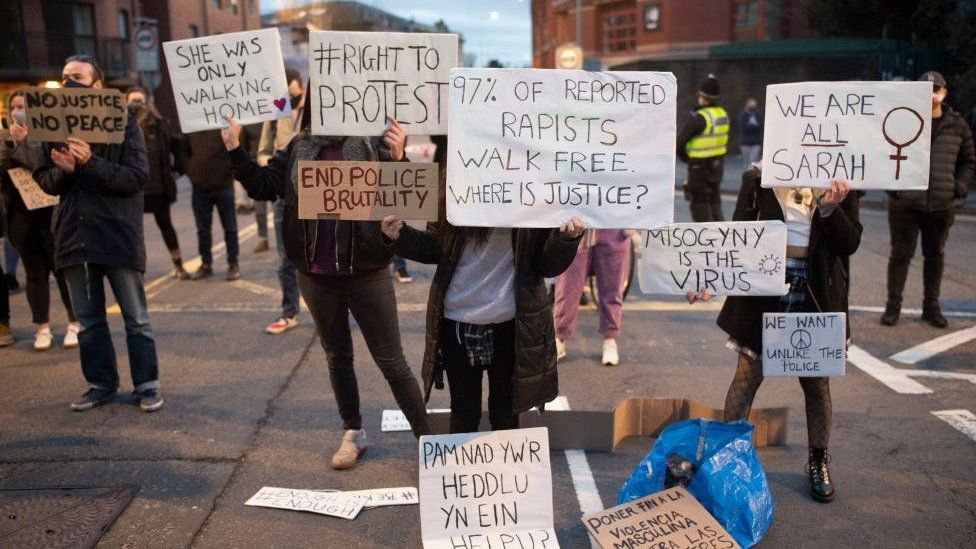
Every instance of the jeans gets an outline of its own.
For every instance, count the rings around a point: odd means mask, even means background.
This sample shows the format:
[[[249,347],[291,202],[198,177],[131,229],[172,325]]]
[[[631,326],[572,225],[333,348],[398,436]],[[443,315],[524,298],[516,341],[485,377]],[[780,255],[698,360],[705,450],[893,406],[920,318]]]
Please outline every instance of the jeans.
[[[441,331],[445,365],[451,400],[451,410],[450,427],[451,433],[478,432],[482,411],[482,370],[471,366],[464,344],[458,338],[458,323],[449,319],[442,319]],[[519,416],[513,413],[513,398],[515,363],[515,320],[494,325],[494,338],[493,361],[487,369],[489,390],[488,401],[489,421],[493,430],[517,429],[519,425]]]
[[[740,148],[743,159],[745,164],[744,169],[747,170],[751,168],[751,164],[760,161],[762,157],[762,145],[741,145]]]
[[[418,382],[406,361],[401,344],[395,293],[391,275],[384,269],[378,273],[355,276],[334,276],[299,274],[301,292],[308,304],[327,358],[330,380],[344,429],[362,429],[362,421],[349,318],[350,311],[358,324],[374,361],[380,369],[391,389],[398,405],[410,423],[414,434],[419,437],[430,433],[425,404]]]
[[[201,191],[194,187],[192,191],[192,206],[198,237],[199,253],[204,264],[209,265],[213,263],[211,230],[213,209],[216,207],[224,233],[228,263],[237,265],[239,255],[239,246],[233,187],[207,192]]]
[[[902,208],[889,204],[889,225],[891,241],[891,254],[888,265],[888,308],[899,309],[902,303],[902,295],[907,278],[911,260],[914,255],[920,233],[922,242],[924,295],[923,300],[923,309],[938,309],[941,281],[944,269],[944,253],[949,231],[955,220],[955,210],[951,208],[947,210],[932,212],[907,208]]]
[[[268,209],[268,201],[254,201],[254,211],[258,237],[262,239],[267,239],[268,237],[267,219]]]
[[[406,260],[399,256],[393,255],[391,259],[394,269],[398,271],[401,270],[406,270]]]
[[[574,333],[580,299],[587,276],[591,268],[595,275],[599,300],[600,332],[606,338],[617,338],[620,332],[622,317],[623,291],[629,272],[631,249],[631,241],[619,229],[596,229],[594,242],[590,245],[585,241],[581,243],[575,259],[568,269],[557,278],[555,291],[554,320],[557,338],[564,340],[572,339]]]
[[[283,199],[279,199],[274,204],[274,226],[277,252],[279,257],[279,264],[277,272],[282,293],[282,316],[286,318],[294,318],[299,312],[299,289],[296,269],[292,261],[288,258],[285,248],[283,230],[283,222],[285,205]]]
[[[79,334],[80,353],[83,375],[92,386],[118,390],[119,382],[115,353],[109,325],[107,321],[104,279],[108,280],[122,313],[126,332],[126,341],[133,387],[138,392],[159,387],[158,376],[158,363],[154,335],[149,321],[142,273],[134,269],[89,263],[67,267],[64,271],[74,309],[82,328]]]

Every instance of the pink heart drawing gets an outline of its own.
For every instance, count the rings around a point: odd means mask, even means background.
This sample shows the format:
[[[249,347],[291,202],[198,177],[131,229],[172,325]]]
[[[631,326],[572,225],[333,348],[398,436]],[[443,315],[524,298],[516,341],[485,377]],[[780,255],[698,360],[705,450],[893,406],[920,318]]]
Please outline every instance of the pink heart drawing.
[[[279,111],[283,111],[285,107],[287,104],[287,102],[285,98],[282,98],[278,99],[274,99],[273,104],[277,107]]]

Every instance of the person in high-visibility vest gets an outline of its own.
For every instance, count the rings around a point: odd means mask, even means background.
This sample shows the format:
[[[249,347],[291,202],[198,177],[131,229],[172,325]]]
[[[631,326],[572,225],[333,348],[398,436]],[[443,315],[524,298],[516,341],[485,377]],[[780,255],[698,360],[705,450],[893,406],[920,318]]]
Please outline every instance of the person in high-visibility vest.
[[[691,112],[691,116],[679,132],[677,140],[677,157],[688,164],[688,175],[684,185],[684,193],[690,204],[692,219],[696,222],[724,221],[719,188],[723,177],[724,167],[723,158],[726,153],[730,124],[728,114],[718,103],[720,96],[719,82],[710,74],[698,91],[698,101],[699,109]]]

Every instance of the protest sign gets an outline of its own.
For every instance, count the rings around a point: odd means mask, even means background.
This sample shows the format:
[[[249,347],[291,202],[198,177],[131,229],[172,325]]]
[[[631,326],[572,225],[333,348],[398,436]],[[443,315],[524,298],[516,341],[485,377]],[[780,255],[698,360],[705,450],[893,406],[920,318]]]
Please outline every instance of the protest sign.
[[[366,504],[367,498],[351,495],[341,492],[329,492],[268,487],[263,487],[244,504],[246,505],[308,512],[338,517],[351,520],[355,518]]]
[[[763,313],[763,372],[765,376],[820,377],[844,375],[846,362],[846,313]]]
[[[581,521],[603,549],[628,549],[640,547],[656,547],[675,549],[736,549],[740,547],[733,538],[685,488],[678,486],[602,511],[583,516]]]
[[[379,507],[409,505],[417,504],[419,500],[418,497],[417,489],[413,487],[399,487],[393,488],[372,489],[353,491],[335,492],[351,497],[362,498],[366,501],[364,509],[371,509]]]
[[[105,143],[116,144],[123,143],[127,121],[127,111],[124,96],[120,91],[111,89],[71,88],[51,88],[30,87],[21,89],[25,93],[26,119],[29,137],[33,142],[47,142],[64,143],[69,136],[91,143]]]
[[[379,135],[384,131],[388,117],[396,119],[408,135],[437,135],[447,133],[447,94],[450,72],[458,63],[458,36],[452,34],[326,31],[313,31],[309,34],[312,133],[318,135]]]
[[[24,203],[28,210],[34,210],[57,205],[59,204],[59,197],[50,195],[44,192],[32,177],[32,173],[28,169],[17,167],[7,171],[14,185],[18,191]]]
[[[292,113],[277,27],[266,29],[209,36],[162,43],[182,131],[189,133],[228,126],[225,118],[229,116],[242,125],[289,117]]]
[[[438,165],[430,163],[394,162],[322,161],[300,161],[298,179],[298,210],[300,219],[381,220],[388,215],[397,214],[402,220],[435,221],[438,217]]]
[[[648,72],[596,72],[529,69],[456,69],[451,73],[447,189],[447,218],[455,225],[505,227],[556,227],[577,216],[591,228],[657,228],[673,220],[676,99],[676,78],[670,73]]]
[[[828,187],[830,178],[847,179],[854,189],[885,189],[894,190],[927,189],[929,180],[932,82],[804,82],[767,86],[762,178],[762,187]]]
[[[638,278],[642,292],[652,294],[673,294],[680,295],[706,289],[713,295],[784,295],[787,289],[784,272],[787,235],[786,225],[779,221],[745,222],[679,223],[648,231],[645,236],[645,245],[638,262]]]
[[[485,547],[532,547],[538,549],[557,548],[558,544],[553,527],[552,483],[547,429],[534,428],[480,433],[427,436],[421,437],[419,452],[420,469],[419,487],[422,536],[425,549],[445,549]]]
[[[383,409],[381,419],[381,432],[402,432],[411,431],[411,427],[409,422],[401,410]],[[445,414],[451,411],[448,409],[428,409],[427,414]]]

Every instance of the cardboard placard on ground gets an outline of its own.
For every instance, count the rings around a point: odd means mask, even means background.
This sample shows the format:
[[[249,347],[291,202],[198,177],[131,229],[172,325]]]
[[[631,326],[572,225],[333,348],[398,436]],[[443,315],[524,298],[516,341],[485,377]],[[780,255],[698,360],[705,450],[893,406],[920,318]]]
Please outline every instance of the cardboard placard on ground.
[[[433,163],[392,162],[320,161],[299,161],[298,188],[298,210],[300,219],[380,220],[394,213],[404,220],[423,221],[435,221],[438,217],[438,165]]]
[[[458,547],[533,547],[539,549],[559,547],[553,527],[552,483],[547,429],[534,428],[482,433],[422,436],[419,447],[419,487],[422,536],[425,549],[452,549]]]
[[[127,116],[125,97],[120,91],[112,89],[68,88],[50,88],[29,87],[21,89],[25,93],[26,123],[31,141],[38,142],[64,143],[68,137],[73,137],[91,144],[96,143],[118,144],[124,141]]]
[[[767,86],[763,151],[762,187],[827,187],[831,178],[848,179],[854,189],[885,189],[894,190],[927,189],[929,180],[932,82],[804,82]]]
[[[33,178],[30,171],[21,167],[9,169],[8,173],[14,185],[18,191],[24,203],[28,210],[35,210],[47,207],[55,206],[59,204],[59,196],[49,195],[42,190]]]
[[[458,36],[454,34],[376,32],[312,31],[309,36],[309,48],[312,133],[318,135],[378,135],[383,132],[388,117],[395,118],[408,135],[437,135],[447,133],[447,100],[450,72],[458,63]]]
[[[447,198],[447,217],[454,225],[496,227],[558,227],[576,215],[592,228],[658,228],[673,220],[677,88],[674,74],[658,72],[595,72],[535,69],[464,69],[451,72]]]
[[[762,359],[764,376],[811,377],[844,376],[846,364],[846,313],[763,313],[763,350]]]
[[[645,244],[639,258],[638,275],[641,291],[648,294],[668,294],[679,295],[706,289],[713,295],[756,295],[779,296],[785,294],[788,288],[784,281],[785,260],[787,237],[786,224],[780,221],[757,221],[751,222],[676,223],[663,228],[649,231],[645,234]]]
[[[356,517],[366,504],[367,498],[359,496],[351,496],[343,492],[329,492],[271,487],[263,487],[244,504],[246,505],[309,512],[352,520]]]
[[[598,512],[583,516],[582,521],[593,538],[605,549],[627,549],[639,547],[657,547],[673,549],[740,549],[734,539],[684,487],[677,486],[649,496]]]
[[[291,116],[291,107],[281,50],[279,33],[277,27],[258,30],[223,34],[162,43],[182,132],[189,133],[228,126],[225,117],[230,116],[242,125],[284,118]]]
[[[398,487],[394,488],[371,489],[351,491],[335,491],[325,490],[322,492],[342,494],[346,496],[365,499],[364,509],[370,509],[389,506],[414,505],[419,502],[417,490],[415,487]]]
[[[411,426],[404,413],[398,409],[383,409],[381,419],[381,432],[402,432],[411,431]],[[449,413],[450,409],[428,409],[427,414],[440,413]]]

